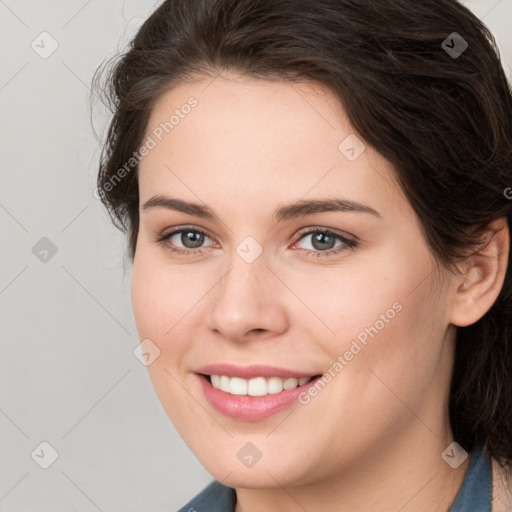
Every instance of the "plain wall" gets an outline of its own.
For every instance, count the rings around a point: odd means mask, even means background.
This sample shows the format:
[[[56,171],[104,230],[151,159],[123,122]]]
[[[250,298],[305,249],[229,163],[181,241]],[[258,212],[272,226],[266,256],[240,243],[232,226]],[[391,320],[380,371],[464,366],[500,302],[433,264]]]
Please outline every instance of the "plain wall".
[[[94,195],[99,149],[89,118],[89,88],[94,71],[103,60],[122,48],[159,2],[142,0],[44,2],[6,0],[0,3],[0,31],[1,47],[0,100],[1,154],[0,221],[2,240],[0,255],[0,342],[0,512],[67,512],[71,511],[136,512],[171,512],[179,508],[212,479],[182,442],[158,401],[145,368],[132,353],[139,341],[131,308],[129,264],[123,273],[124,238],[109,222],[108,216]],[[512,0],[476,0],[463,2],[490,27],[498,41],[506,70],[510,78],[512,66]],[[106,119],[96,112],[93,125],[98,133],[104,132]],[[59,456],[47,470],[38,465],[51,460],[51,448],[41,442],[48,442]],[[40,57],[57,43],[59,48],[47,58]]]

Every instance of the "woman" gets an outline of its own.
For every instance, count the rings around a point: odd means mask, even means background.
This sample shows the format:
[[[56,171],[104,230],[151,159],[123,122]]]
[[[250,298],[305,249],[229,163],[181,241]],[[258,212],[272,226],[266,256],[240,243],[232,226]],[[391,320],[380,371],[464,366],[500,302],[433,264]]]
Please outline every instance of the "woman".
[[[245,511],[502,511],[511,507],[510,482],[512,451],[512,376],[510,224],[512,208],[512,97],[492,34],[469,10],[454,0],[412,1],[290,0],[167,0],[144,22],[126,53],[108,69],[104,86],[113,117],[101,160],[97,191],[116,225],[127,232],[132,263],[132,304],[151,379],[166,412],[188,446],[216,480],[180,510]]]

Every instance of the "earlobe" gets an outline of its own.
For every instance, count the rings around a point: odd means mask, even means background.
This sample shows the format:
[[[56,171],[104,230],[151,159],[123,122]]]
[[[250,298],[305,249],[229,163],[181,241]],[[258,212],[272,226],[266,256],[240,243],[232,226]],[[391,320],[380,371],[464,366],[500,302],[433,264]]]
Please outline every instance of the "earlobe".
[[[465,259],[462,265],[463,269],[455,282],[456,289],[450,321],[453,325],[463,327],[473,324],[483,317],[492,306],[498,297],[503,285],[507,271],[508,257],[510,247],[510,233],[506,218],[502,217],[490,223],[486,228],[484,234],[485,244]]]

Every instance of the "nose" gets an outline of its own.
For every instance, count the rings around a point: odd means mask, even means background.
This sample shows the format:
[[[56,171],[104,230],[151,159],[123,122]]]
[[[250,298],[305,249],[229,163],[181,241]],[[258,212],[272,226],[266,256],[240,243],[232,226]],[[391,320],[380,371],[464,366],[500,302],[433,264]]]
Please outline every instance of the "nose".
[[[288,327],[288,315],[285,304],[284,291],[280,282],[275,276],[274,272],[268,267],[263,253],[254,262],[248,263],[234,253],[228,268],[223,277],[208,295],[209,299],[207,318],[208,329],[232,341],[239,342],[247,341],[256,337],[260,339],[274,337],[285,332]]]

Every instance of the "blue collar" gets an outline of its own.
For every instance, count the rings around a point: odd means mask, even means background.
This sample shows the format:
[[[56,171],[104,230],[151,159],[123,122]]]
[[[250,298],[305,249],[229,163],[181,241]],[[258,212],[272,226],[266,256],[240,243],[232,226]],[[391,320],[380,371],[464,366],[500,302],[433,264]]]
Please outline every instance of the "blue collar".
[[[195,497],[184,506],[177,511],[180,512],[191,512],[195,511],[220,512],[234,512],[236,504],[236,493],[235,489],[223,485],[216,480],[212,482]]]
[[[476,446],[472,452],[469,465],[461,487],[453,503],[447,512],[491,512],[492,500],[492,467],[490,458],[480,446]]]

